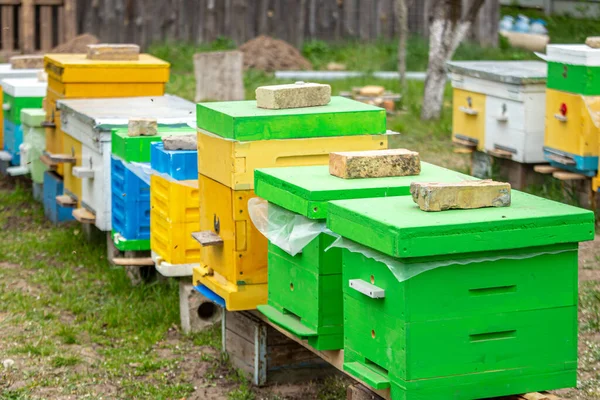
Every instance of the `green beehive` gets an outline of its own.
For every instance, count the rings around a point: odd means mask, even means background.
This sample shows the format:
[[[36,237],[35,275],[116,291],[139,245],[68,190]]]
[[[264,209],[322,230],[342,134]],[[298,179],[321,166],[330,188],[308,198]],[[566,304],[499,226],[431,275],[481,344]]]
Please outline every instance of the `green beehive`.
[[[41,108],[37,109],[22,109],[21,114],[21,119],[23,131],[23,144],[28,147],[26,164],[29,169],[32,181],[39,184],[43,184],[43,178],[44,172],[49,168],[39,159],[43,154],[45,147],[45,129],[40,125],[45,119],[45,111]]]
[[[159,126],[156,136],[129,136],[127,128],[116,129],[112,131],[112,138],[111,142],[112,150],[112,154],[127,162],[137,162],[150,163],[150,151],[152,143],[162,140],[163,136],[184,135],[192,135],[196,134],[196,130],[187,126],[175,127],[169,127]]]
[[[4,92],[3,97],[3,105],[4,119],[17,125],[21,124],[21,110],[25,108],[41,108],[43,99],[46,93],[47,82],[41,82],[34,78],[16,78],[12,79],[3,79],[2,86]]]
[[[271,242],[268,248],[268,304],[258,306],[259,310],[275,323],[301,338],[307,339],[309,344],[319,350],[334,350],[343,348],[342,278],[341,249],[332,248],[325,252],[335,239],[327,233],[320,233],[294,257]],[[310,219],[324,222],[327,215],[328,202],[332,200],[409,195],[410,184],[413,180],[455,182],[471,178],[459,173],[422,162],[421,173],[418,177],[413,176],[363,179],[343,179],[329,175],[329,166],[276,168],[255,170],[255,193],[270,203]],[[275,213],[270,211],[272,218]]]
[[[215,102],[197,104],[197,127],[222,137],[242,141],[339,136],[374,134],[381,134],[386,132],[386,110],[349,99],[333,96],[329,105],[275,110],[258,108],[255,100],[245,101]]]
[[[548,71],[547,86],[548,88],[570,93],[574,93],[589,96],[595,96],[600,95],[600,49],[595,49],[585,45],[576,44],[568,45],[559,44],[561,45],[547,45],[547,51]]]
[[[594,239],[594,216],[592,212],[514,191],[510,207],[434,212],[422,212],[409,196],[400,197],[334,201],[329,204],[327,226],[354,246],[343,250],[344,330],[344,369],[376,389],[390,388],[392,399],[415,400],[475,399],[576,386],[577,363],[577,304],[578,242]]]

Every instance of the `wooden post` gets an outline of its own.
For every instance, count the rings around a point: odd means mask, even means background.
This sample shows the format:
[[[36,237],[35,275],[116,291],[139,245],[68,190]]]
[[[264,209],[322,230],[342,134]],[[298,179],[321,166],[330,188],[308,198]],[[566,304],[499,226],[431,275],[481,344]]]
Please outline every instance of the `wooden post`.
[[[34,38],[35,30],[35,15],[34,0],[22,0],[21,7],[21,19],[20,23],[21,31],[20,40],[21,48],[24,54],[29,54],[35,52],[35,42]]]
[[[53,29],[52,12],[52,6],[40,6],[40,46],[41,50],[45,52],[51,49],[53,44],[52,42],[53,36],[52,27]]]
[[[67,41],[73,38],[77,35],[77,25],[76,4],[76,0],[64,0],[64,4],[63,7],[64,11],[64,15],[63,24],[65,26],[58,29],[63,29],[64,33],[64,37],[63,40]]]
[[[14,26],[14,5],[6,5],[2,7],[2,22],[1,26],[2,32],[2,50],[5,52],[12,52],[14,49],[14,42],[13,38]]]
[[[215,52],[199,53],[194,56],[194,64],[196,83],[196,94],[195,101],[216,100],[226,101],[235,100],[243,100],[245,96],[243,81],[243,53],[239,51],[224,51],[220,52]]]

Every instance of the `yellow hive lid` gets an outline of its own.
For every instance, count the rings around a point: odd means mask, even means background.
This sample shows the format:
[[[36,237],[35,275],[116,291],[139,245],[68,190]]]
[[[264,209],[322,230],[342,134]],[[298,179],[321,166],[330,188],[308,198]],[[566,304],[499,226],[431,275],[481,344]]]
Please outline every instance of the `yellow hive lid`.
[[[49,78],[58,80],[65,83],[73,82],[84,83],[128,82],[135,83],[146,83],[167,82],[169,78],[169,63],[153,56],[148,54],[140,54],[138,60],[121,60],[117,61],[105,60],[89,60],[85,54],[80,54],[46,54],[44,58],[44,66]]]

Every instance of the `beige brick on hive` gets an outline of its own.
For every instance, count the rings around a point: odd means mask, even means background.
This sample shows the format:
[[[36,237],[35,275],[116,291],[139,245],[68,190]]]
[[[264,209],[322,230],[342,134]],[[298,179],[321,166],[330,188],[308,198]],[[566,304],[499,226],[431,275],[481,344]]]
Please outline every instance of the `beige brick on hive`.
[[[197,150],[197,135],[172,135],[170,136],[166,136],[162,138],[163,145],[165,150]]]
[[[37,74],[37,78],[39,82],[46,82],[48,81],[48,77],[46,72],[43,70],[39,70]]]
[[[257,107],[268,109],[285,109],[328,105],[331,99],[331,85],[314,83],[297,82],[294,84],[290,84],[266,86],[258,87],[255,92],[256,95]]]
[[[134,61],[139,59],[140,47],[134,44],[91,44],[87,46],[87,59],[93,60],[124,61]]]
[[[467,181],[455,183],[415,182],[411,183],[410,191],[414,202],[424,211],[441,211],[453,209],[472,209],[488,207],[506,207],[511,205],[511,187],[509,183],[498,182],[490,180],[482,180],[480,181]]]
[[[594,37],[588,37],[585,42],[587,46],[597,49],[600,48],[600,36],[596,36]]]
[[[40,69],[44,67],[43,61],[44,57],[43,55],[23,55],[19,56],[14,56],[9,59],[12,69]]]
[[[345,152],[338,152],[330,153],[329,166],[329,171],[331,175],[346,179],[387,177],[417,175],[421,173],[419,153],[405,149],[390,149],[388,150],[380,150]]]
[[[132,137],[137,136],[153,136],[157,135],[157,120],[152,118],[138,118],[134,119],[130,119],[128,123],[128,136]]]
[[[386,89],[382,86],[369,85],[363,87],[359,89],[359,94],[363,96],[376,97],[383,95]]]

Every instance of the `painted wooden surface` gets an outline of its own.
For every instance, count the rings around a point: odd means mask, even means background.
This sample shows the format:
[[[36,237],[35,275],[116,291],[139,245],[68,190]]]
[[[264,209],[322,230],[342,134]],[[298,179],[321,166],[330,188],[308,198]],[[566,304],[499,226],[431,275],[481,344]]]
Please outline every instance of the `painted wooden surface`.
[[[453,75],[474,77],[487,81],[492,81],[512,85],[523,85],[545,83],[547,73],[546,68],[546,63],[539,61],[452,61],[447,63],[447,67]]]
[[[324,219],[327,215],[328,202],[335,200],[408,195],[410,183],[416,180],[425,181],[434,181],[457,182],[472,178],[466,175],[427,163],[422,162],[421,174],[417,176],[394,177],[384,178],[368,178],[357,180],[347,180],[330,175],[328,166],[321,166],[257,169],[255,173],[255,191],[258,196],[287,209],[312,219]]]
[[[10,162],[11,165],[16,166],[20,165],[20,144],[22,144],[23,138],[23,130],[21,124],[16,124],[8,119],[4,121],[4,150],[9,153],[11,157]]]
[[[177,128],[167,128],[159,127],[157,136],[142,136],[132,137],[128,135],[127,129],[117,129],[112,131],[111,148],[112,154],[128,162],[136,162],[149,163],[151,160],[151,145],[155,142],[161,141],[163,136],[183,134],[189,134],[196,131],[192,128],[187,127]]]
[[[149,96],[162,96],[165,92],[164,82],[148,82],[144,83],[132,82],[116,82],[118,83],[108,82],[99,83],[93,82],[72,82],[64,83],[57,79],[48,78],[48,86],[53,90],[66,98],[84,98],[88,97],[97,98],[120,97]]]
[[[3,111],[4,119],[12,122],[15,124],[21,124],[21,110],[27,108],[40,108],[42,104],[43,97],[15,97],[5,92],[4,91],[3,100],[3,104],[5,104],[8,109]]]
[[[56,197],[63,194],[63,185],[62,178],[53,171],[46,171],[44,174],[43,195],[44,215],[52,222],[56,224],[74,220],[72,213],[72,208],[60,206],[56,201]]]
[[[31,178],[34,183],[43,183],[43,176],[48,167],[39,160],[45,148],[45,130],[40,126],[45,117],[45,111],[42,109],[23,109],[21,114],[22,118],[24,138],[23,143],[27,148],[27,155],[25,162],[30,171]]]
[[[72,172],[74,167],[81,167],[83,155],[82,143],[76,139],[68,135],[64,135],[63,140],[63,147],[60,154],[65,154],[75,158],[75,163],[64,163],[63,177],[64,181],[64,189],[76,200],[78,205],[81,205],[82,195],[82,188],[81,179],[74,176]],[[86,156],[86,165],[89,165],[89,161]]]
[[[373,134],[380,134],[386,132],[386,113],[383,109],[345,98],[334,96],[329,104],[322,106],[280,110],[259,109],[254,100],[233,102],[197,103],[197,127],[222,137],[240,140],[258,140],[304,138],[328,136],[343,136]]]
[[[547,87],[551,89],[590,96],[600,95],[600,66],[571,65],[567,63],[548,62],[548,78]]]
[[[453,89],[453,137],[462,140],[466,140],[473,143],[478,150],[483,150],[485,143],[485,126],[486,112],[485,95],[478,93],[466,91],[459,89]]]
[[[249,141],[245,142],[226,139],[198,129],[198,166],[202,174],[235,190],[250,190],[254,188],[254,169],[259,168],[266,168],[284,166],[298,166],[327,165],[329,158],[329,152],[336,151],[375,150],[388,148],[388,139],[396,134],[327,137],[317,138]]]
[[[151,189],[150,191],[151,205],[153,212],[159,214],[169,223],[194,222],[198,222],[200,218],[200,196],[197,180],[184,180],[180,181],[172,179],[168,179],[160,175],[153,174],[151,177]]]
[[[198,176],[198,154],[197,150],[165,150],[164,146],[162,142],[158,142],[151,145],[151,163],[152,169],[160,173],[165,174],[176,180],[196,180]]]
[[[103,151],[99,152],[96,148],[91,148],[86,145],[82,145],[82,166],[93,171],[93,178],[87,178],[79,179],[81,186],[81,193],[80,204],[94,213],[96,217],[95,222],[95,226],[100,230],[106,232],[110,232],[112,228],[111,193],[110,178],[111,174],[110,163],[110,142],[100,142]],[[65,134],[65,140],[69,136]],[[66,167],[65,168],[65,177],[66,175]]]
[[[170,223],[164,217],[151,210],[151,233],[150,246],[153,252],[157,253],[166,262],[174,265],[187,264],[191,264],[198,265],[201,261],[202,247],[192,238],[191,233],[199,230],[199,222],[186,222]]]
[[[456,73],[450,74],[452,87],[464,90],[516,101],[525,101],[527,95],[531,93],[536,93],[545,92],[546,88],[546,82],[537,83],[533,83],[525,85],[509,84],[480,78]]]

